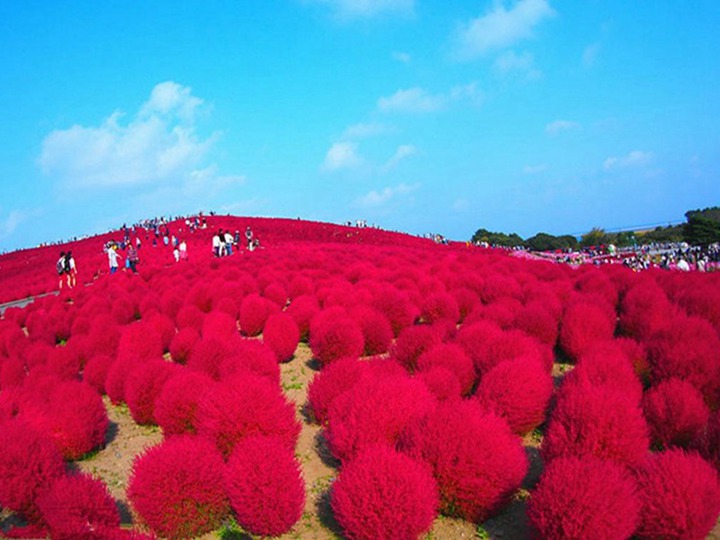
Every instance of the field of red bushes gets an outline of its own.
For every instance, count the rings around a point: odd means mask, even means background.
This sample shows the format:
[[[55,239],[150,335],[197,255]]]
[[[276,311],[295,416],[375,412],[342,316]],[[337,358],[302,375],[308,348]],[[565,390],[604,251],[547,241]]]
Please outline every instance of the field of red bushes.
[[[0,322],[0,535],[29,538],[170,538],[252,536],[371,539],[483,537],[571,539],[673,538],[720,539],[720,273],[633,272],[621,266],[571,268],[549,262],[522,260],[503,252],[457,244],[444,245],[398,233],[293,220],[208,216],[208,228],[190,232],[182,220],[167,224],[170,232],[188,243],[189,260],[176,263],[171,249],[142,229],[139,272],[108,273],[104,243],[123,238],[119,231],[69,244],[21,251],[0,257],[0,302],[38,297],[24,308],[9,307]],[[243,232],[248,225],[261,241],[260,249],[213,258],[210,239],[217,229]],[[45,297],[59,287],[54,261],[71,248],[79,268],[78,287]]]

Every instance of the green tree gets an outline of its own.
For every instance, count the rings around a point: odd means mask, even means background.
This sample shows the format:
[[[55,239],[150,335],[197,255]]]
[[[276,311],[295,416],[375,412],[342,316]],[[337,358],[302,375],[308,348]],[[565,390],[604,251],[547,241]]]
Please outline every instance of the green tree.
[[[525,241],[526,246],[535,251],[552,251],[560,249],[574,248],[577,244],[577,239],[570,235],[556,236],[546,233],[541,232],[529,238]]]
[[[475,243],[486,242],[491,245],[496,246],[510,247],[523,246],[524,242],[522,238],[515,233],[508,234],[500,232],[493,232],[483,228],[476,231],[471,240]]]
[[[584,247],[595,246],[608,243],[609,238],[607,234],[603,228],[595,227],[581,237],[580,245]]]
[[[683,237],[686,242],[693,245],[699,245],[706,246],[715,242],[720,242],[720,222],[714,220],[700,215],[695,214],[688,217],[688,221],[685,225],[683,231]]]

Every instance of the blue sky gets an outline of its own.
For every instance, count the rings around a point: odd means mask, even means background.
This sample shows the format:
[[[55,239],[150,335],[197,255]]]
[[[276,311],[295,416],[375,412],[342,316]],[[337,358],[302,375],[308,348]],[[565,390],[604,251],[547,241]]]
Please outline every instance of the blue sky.
[[[106,230],[144,217],[212,210],[240,215],[291,217],[334,222],[362,219],[385,228],[417,234],[434,231],[464,241],[479,227],[530,236],[538,232],[580,233],[596,226],[611,228],[679,221],[686,210],[720,204],[720,32],[720,3],[715,1],[511,0],[324,0],[81,2],[0,2],[0,251]]]

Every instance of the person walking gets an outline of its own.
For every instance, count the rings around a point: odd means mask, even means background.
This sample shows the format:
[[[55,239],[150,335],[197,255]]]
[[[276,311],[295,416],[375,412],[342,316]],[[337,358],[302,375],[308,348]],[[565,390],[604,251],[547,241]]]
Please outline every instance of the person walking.
[[[131,244],[128,250],[127,259],[129,266],[133,273],[137,274],[137,265],[139,261],[139,257],[137,251]]]
[[[108,247],[107,252],[108,257],[109,267],[110,274],[113,274],[117,272],[119,264],[120,256],[117,250],[117,245],[113,243]]]
[[[58,274],[59,282],[59,289],[62,290],[63,286],[63,282],[65,281],[64,276],[68,273],[68,269],[66,265],[66,254],[64,251],[60,251],[60,256],[56,263],[56,270]]]
[[[78,274],[76,263],[71,251],[68,251],[65,256],[66,260],[67,272],[67,283],[69,288],[74,288],[77,283],[77,272]]]

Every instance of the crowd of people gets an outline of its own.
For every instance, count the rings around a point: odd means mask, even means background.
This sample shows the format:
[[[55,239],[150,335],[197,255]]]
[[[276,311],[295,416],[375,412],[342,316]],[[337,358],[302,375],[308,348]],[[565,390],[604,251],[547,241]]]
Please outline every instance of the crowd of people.
[[[214,257],[232,256],[234,247],[236,252],[240,252],[241,241],[240,230],[236,230],[233,235],[229,230],[224,231],[220,228],[212,238],[212,249]],[[244,236],[246,249],[251,252],[260,247],[260,243],[259,238],[255,237],[249,225],[245,231]]]

